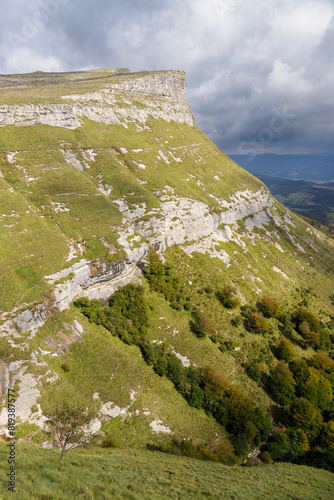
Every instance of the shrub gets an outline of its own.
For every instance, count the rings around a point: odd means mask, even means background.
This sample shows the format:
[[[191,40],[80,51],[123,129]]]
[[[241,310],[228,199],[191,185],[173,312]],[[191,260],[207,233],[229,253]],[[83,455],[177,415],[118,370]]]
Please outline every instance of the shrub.
[[[292,314],[292,319],[297,326],[298,331],[302,334],[304,333],[303,330],[307,333],[307,328],[309,329],[308,331],[313,331],[317,333],[321,332],[320,324],[318,318],[312,313],[306,309],[301,308],[297,310]],[[309,325],[307,327],[306,323]]]
[[[239,306],[240,302],[237,296],[236,295],[236,288],[232,285],[225,285],[221,290],[217,292],[217,296],[218,300],[222,303],[223,306],[229,309],[233,309]]]
[[[242,316],[236,316],[232,318],[231,321],[232,326],[237,327],[241,326],[243,322],[243,320]]]
[[[213,334],[215,330],[214,329],[214,325],[206,315],[203,311],[203,313],[199,312],[201,311],[195,310],[192,315],[193,316],[193,320],[191,323],[191,328],[198,338],[203,338],[207,335]]]
[[[117,448],[117,445],[115,441],[110,437],[107,437],[103,439],[100,446],[103,448]]]
[[[268,325],[264,317],[260,314],[256,313],[252,313],[248,318],[246,322],[246,325],[248,330],[253,333],[263,333],[267,331],[268,331]]]
[[[261,300],[260,305],[260,309],[266,317],[275,317],[278,315],[280,308],[279,304],[273,299],[269,297],[265,297]]]
[[[267,451],[263,451],[261,454],[261,459],[264,464],[270,464],[274,461],[273,460],[270,453]]]

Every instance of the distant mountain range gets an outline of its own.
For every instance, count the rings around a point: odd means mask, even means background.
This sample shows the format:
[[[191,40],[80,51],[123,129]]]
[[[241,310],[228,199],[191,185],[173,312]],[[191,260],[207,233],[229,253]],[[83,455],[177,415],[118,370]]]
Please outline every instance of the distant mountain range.
[[[248,155],[232,155],[230,156],[235,162],[254,175],[268,175],[272,177],[278,177],[295,180],[306,180],[320,182],[334,181],[334,154],[311,154],[293,155],[261,154],[253,158]]]

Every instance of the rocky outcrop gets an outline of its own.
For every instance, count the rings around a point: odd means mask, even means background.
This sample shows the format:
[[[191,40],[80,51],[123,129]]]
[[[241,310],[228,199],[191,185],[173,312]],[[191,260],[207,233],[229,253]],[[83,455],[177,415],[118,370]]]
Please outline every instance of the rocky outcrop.
[[[54,312],[66,310],[72,301],[83,296],[93,299],[106,300],[121,287],[131,282],[136,282],[143,275],[138,264],[145,256],[150,244],[161,252],[173,244],[178,244],[190,255],[195,252],[208,253],[229,265],[231,258],[219,243],[232,241],[238,244],[241,249],[245,248],[245,238],[254,239],[253,229],[257,227],[266,230],[266,225],[273,222],[278,227],[282,227],[288,235],[292,221],[279,215],[267,188],[263,187],[257,192],[248,191],[236,192],[227,200],[215,198],[220,207],[214,210],[203,202],[186,198],[175,197],[171,188],[159,192],[160,207],[147,212],[145,206],[129,206],[124,198],[115,201],[123,215],[122,226],[118,229],[119,235],[118,244],[123,247],[127,255],[126,259],[108,263],[101,260],[92,261],[82,260],[63,270],[45,278],[50,284],[54,285],[53,292],[39,305],[24,311],[15,318],[4,323],[0,328],[0,333],[10,332],[14,327],[23,333],[30,331],[32,336]],[[268,239],[276,246],[280,240],[276,231],[266,231]],[[244,227],[240,233],[239,221],[243,221]],[[132,248],[131,245],[133,241],[142,243]],[[140,221],[141,215],[145,215],[145,219]],[[296,249],[301,250],[296,243]]]
[[[0,126],[12,125],[23,126],[30,126],[38,123],[46,125],[61,127],[69,129],[75,129],[81,126],[81,118],[87,118],[93,121],[109,124],[121,124],[125,126],[130,122],[145,124],[149,118],[162,119],[168,122],[173,121],[194,126],[194,118],[190,107],[185,98],[185,77],[183,72],[158,72],[136,77],[123,77],[119,83],[109,85],[98,92],[62,96],[69,103],[50,104],[0,105]],[[123,107],[118,97],[120,91],[128,93],[129,96]],[[147,101],[147,95],[152,95],[151,99]]]
[[[182,71],[159,71],[161,72],[148,73],[143,75],[141,74],[128,79],[124,79],[121,83],[114,84],[112,87],[119,90],[135,92],[146,94],[153,94],[158,95],[176,100],[186,101],[186,86],[185,73]]]
[[[43,303],[36,306],[30,309],[26,309],[17,316],[4,322],[0,327],[0,334],[5,336],[16,331],[20,331],[23,333],[29,332],[32,337],[49,317],[60,311],[67,309],[72,301],[82,296],[86,296],[91,299],[97,299],[106,300],[116,291],[121,287],[131,282],[137,282],[142,273],[137,265],[138,260],[132,256],[132,261],[127,260],[110,263],[105,263],[98,261],[89,262],[84,259],[77,263],[55,274],[46,277],[46,280],[55,285],[53,293],[46,297]],[[57,281],[67,279],[69,280],[64,283],[56,285]],[[141,253],[136,253],[138,257],[142,255]],[[147,250],[141,250],[145,253]]]
[[[8,365],[4,361],[0,360],[0,402],[2,402],[7,392],[9,381],[9,370]]]

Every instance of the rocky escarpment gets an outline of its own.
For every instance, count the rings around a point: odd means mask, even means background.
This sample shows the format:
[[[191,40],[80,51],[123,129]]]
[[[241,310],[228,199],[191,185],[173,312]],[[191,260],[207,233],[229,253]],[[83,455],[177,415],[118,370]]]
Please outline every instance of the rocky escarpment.
[[[93,299],[105,300],[122,286],[139,280],[142,273],[138,263],[144,258],[150,245],[162,252],[175,243],[191,256],[194,252],[206,253],[223,261],[226,265],[230,265],[231,256],[221,247],[221,243],[235,242],[242,252],[246,247],[246,241],[253,242],[255,237],[253,231],[255,227],[264,230],[269,244],[283,251],[280,245],[280,236],[277,230],[281,228],[299,252],[306,252],[290,234],[290,230],[294,225],[293,221],[280,215],[268,190],[264,187],[254,193],[250,191],[236,192],[229,201],[218,199],[220,208],[213,212],[209,206],[202,202],[184,198],[175,197],[171,188],[160,192],[161,207],[146,213],[147,220],[140,221],[140,216],[145,210],[143,206],[130,208],[124,199],[116,201],[124,216],[118,242],[127,253],[126,259],[108,263],[98,260],[91,262],[84,259],[63,270],[45,278],[49,283],[54,285],[53,293],[41,304],[25,310],[0,326],[0,333],[7,335],[17,329],[24,333],[29,331],[33,336],[50,316],[69,307],[72,301],[83,296]],[[265,229],[271,224],[275,224],[276,231]],[[277,272],[282,272],[277,268],[273,269]],[[242,231],[239,224],[243,226]]]
[[[168,122],[173,121],[194,126],[194,118],[190,107],[185,99],[185,76],[183,72],[166,71],[134,77],[126,76],[122,78],[118,76],[119,83],[110,83],[97,92],[89,92],[81,94],[62,95],[59,101],[67,101],[66,103],[42,104],[0,105],[0,126],[12,125],[23,126],[30,126],[38,123],[70,129],[75,129],[81,126],[82,119],[87,118],[94,121],[109,124],[122,124],[126,127],[129,122],[138,123],[142,125],[150,118],[163,119]],[[126,97],[120,103],[120,91],[126,92]]]
[[[135,92],[146,94],[152,94],[159,95],[163,97],[167,97],[179,101],[186,101],[186,86],[185,73],[182,71],[167,71],[165,72],[148,73],[144,75],[134,76],[130,79],[124,79],[122,82],[112,85],[112,87],[119,90]]]

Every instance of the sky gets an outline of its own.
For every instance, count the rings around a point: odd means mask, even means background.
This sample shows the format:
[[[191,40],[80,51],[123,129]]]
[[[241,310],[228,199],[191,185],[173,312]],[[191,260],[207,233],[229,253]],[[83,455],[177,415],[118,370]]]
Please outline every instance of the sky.
[[[248,154],[275,153],[282,154],[334,152],[334,0],[93,0],[2,0],[0,7],[0,74],[22,73],[37,71],[67,71],[100,68],[126,67],[133,71],[172,69],[180,69],[186,71],[187,99],[192,107],[197,125],[227,154]]]

